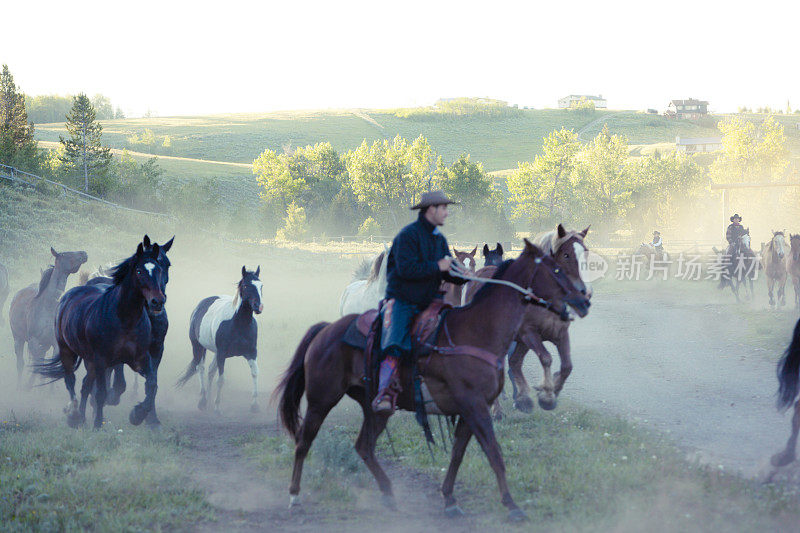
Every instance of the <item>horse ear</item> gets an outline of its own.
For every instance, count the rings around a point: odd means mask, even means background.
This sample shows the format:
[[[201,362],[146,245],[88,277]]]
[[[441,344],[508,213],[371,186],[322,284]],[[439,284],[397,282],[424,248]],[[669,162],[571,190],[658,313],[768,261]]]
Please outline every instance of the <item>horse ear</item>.
[[[242,268],[242,277],[245,277],[247,272],[246,269],[245,265],[243,265]]]
[[[257,269],[255,272],[255,275],[258,279],[260,272],[260,264],[259,266],[258,264]]]
[[[474,257],[476,255],[477,251],[477,244],[469,255],[473,256]]]
[[[142,243],[139,243],[138,247],[137,245],[136,256],[137,258],[142,256],[143,254],[143,247]]]
[[[484,246],[482,252],[482,253],[484,257],[488,255],[489,251],[488,244],[484,244]]]
[[[52,255],[55,257],[58,257],[58,253],[56,252],[52,246],[51,246],[50,250]]]
[[[155,254],[156,258],[158,257],[160,249],[160,246],[156,243],[154,243],[152,251],[154,256]]]
[[[591,225],[588,225],[584,230],[580,232],[580,235],[585,238],[588,233],[589,230]]]
[[[523,253],[527,253],[532,255],[536,257],[543,255],[541,250],[537,246],[533,244],[526,238],[524,238],[524,249]]]
[[[143,239],[143,241],[144,247],[147,248],[151,246],[151,242],[149,237],[146,233]]]
[[[174,235],[170,240],[161,247],[161,249],[164,253],[168,252],[171,248],[174,240]]]
[[[457,257],[458,253],[455,247],[453,245],[452,249],[454,257]]]
[[[566,235],[566,231],[565,229],[561,223],[559,223],[557,227],[557,236],[560,240],[562,238]]]
[[[500,255],[503,255],[504,251],[501,243],[497,242],[497,246],[496,249]]]

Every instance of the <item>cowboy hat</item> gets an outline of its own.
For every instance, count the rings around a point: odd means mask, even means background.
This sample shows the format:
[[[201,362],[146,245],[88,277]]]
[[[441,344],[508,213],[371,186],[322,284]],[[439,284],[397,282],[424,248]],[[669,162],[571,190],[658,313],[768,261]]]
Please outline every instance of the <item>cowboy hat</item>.
[[[730,217],[730,221],[733,222],[735,218],[738,218],[740,222],[742,221],[742,217],[738,214],[734,214],[734,215]]]
[[[431,206],[436,205],[457,204],[458,202],[449,199],[441,189],[434,191],[423,193],[420,202],[409,208],[413,210],[425,208]]]
[[[658,230],[654,230],[653,234],[656,235],[660,235],[660,232]]]

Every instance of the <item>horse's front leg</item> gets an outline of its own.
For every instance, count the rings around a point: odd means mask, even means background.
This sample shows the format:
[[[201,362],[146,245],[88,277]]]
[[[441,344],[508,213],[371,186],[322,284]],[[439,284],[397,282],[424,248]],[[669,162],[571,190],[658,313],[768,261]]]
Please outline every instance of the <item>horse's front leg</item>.
[[[786,301],[785,296],[785,287],[786,283],[784,278],[784,280],[780,285],[778,290],[778,294],[779,306],[781,307],[785,306]]]
[[[525,379],[522,367],[525,356],[534,343],[528,336],[519,336],[516,343],[508,358],[509,366],[508,374],[513,388],[513,397],[514,407],[519,410],[526,413],[532,412],[534,405],[533,401],[530,396],[530,387]]]
[[[449,517],[458,517],[464,514],[458,505],[453,493],[455,480],[467,446],[472,436],[472,432],[462,416],[460,417],[456,426],[454,433],[454,441],[452,446],[451,461],[444,481],[441,489],[445,505],[445,514]]]
[[[774,308],[775,304],[774,296],[773,293],[774,289],[775,281],[773,278],[768,276],[768,289],[769,301],[770,307]]]
[[[103,423],[103,408],[105,404],[107,393],[106,366],[101,364],[96,366],[95,373],[96,377],[95,381],[94,398],[94,410],[95,414],[94,425],[94,429],[96,430],[101,428]]]
[[[792,421],[790,438],[788,440],[785,449],[771,458],[771,462],[773,466],[779,467],[787,465],[794,461],[796,457],[796,449],[798,434],[800,431],[800,399],[795,404]]]
[[[494,432],[488,405],[484,399],[474,396],[466,397],[462,400],[456,400],[461,416],[478,441],[495,473],[503,505],[509,510],[509,518],[513,521],[522,521],[527,519],[526,515],[517,505],[511,496],[506,477],[506,470],[500,446],[496,439]],[[466,448],[466,442],[462,445]]]
[[[258,397],[258,381],[259,369],[254,355],[253,359],[248,359],[248,363],[250,367],[252,381],[253,381],[251,412],[259,412]]]
[[[540,407],[545,410],[551,410],[555,408],[557,403],[557,396],[551,371],[552,360],[552,356],[544,345],[542,339],[538,336],[531,336],[526,338],[526,342],[538,356],[543,369],[543,378],[541,383],[537,390],[537,399]]]
[[[132,425],[140,425],[144,420],[148,413],[154,408],[156,395],[158,386],[157,383],[157,373],[151,359],[149,353],[145,353],[144,363],[140,372],[145,377],[145,397],[143,401],[134,406],[129,415],[129,420]]]
[[[562,337],[555,344],[558,351],[560,362],[560,369],[555,374],[554,391],[557,397],[563,388],[564,384],[574,368],[571,359],[571,346],[568,331],[564,331]]]

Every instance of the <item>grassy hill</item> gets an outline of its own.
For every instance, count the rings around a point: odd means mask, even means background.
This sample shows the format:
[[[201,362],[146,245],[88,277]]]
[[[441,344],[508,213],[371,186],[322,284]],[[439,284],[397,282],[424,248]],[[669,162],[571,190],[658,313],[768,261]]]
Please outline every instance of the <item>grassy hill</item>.
[[[350,150],[366,139],[370,142],[382,138],[391,138],[398,134],[410,140],[422,134],[428,139],[434,150],[448,161],[452,161],[462,152],[470,153],[474,160],[482,161],[489,172],[515,167],[518,161],[530,160],[541,150],[542,138],[554,129],[565,127],[580,131],[586,128],[581,137],[587,139],[595,136],[606,123],[611,132],[625,135],[631,144],[673,143],[676,136],[712,136],[718,134],[713,117],[697,123],[634,112],[600,111],[587,115],[565,110],[540,110],[522,110],[515,117],[472,117],[400,118],[387,111],[354,110],[285,112],[261,114],[235,114],[189,117],[166,117],[104,121],[104,141],[114,148],[127,148],[127,138],[150,129],[159,140],[168,134],[172,143],[170,155],[187,158],[242,163],[250,163],[266,148],[276,150],[327,141],[340,151]],[[36,130],[37,139],[45,141],[57,141],[65,132],[63,124],[40,124]],[[165,168],[188,175],[199,171],[196,165],[173,163],[161,160]],[[205,170],[199,173],[230,173],[232,169],[219,167]],[[798,131],[793,127],[800,117],[780,117],[793,123],[786,130]]]

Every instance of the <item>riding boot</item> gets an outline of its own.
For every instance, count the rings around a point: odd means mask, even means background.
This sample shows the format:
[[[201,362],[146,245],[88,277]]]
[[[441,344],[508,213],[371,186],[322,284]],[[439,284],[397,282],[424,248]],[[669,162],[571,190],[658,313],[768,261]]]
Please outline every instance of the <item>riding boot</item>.
[[[372,405],[373,411],[379,414],[392,414],[394,411],[394,396],[391,391],[391,386],[397,372],[399,360],[397,356],[387,355],[380,365],[379,372],[379,383],[378,392]]]

